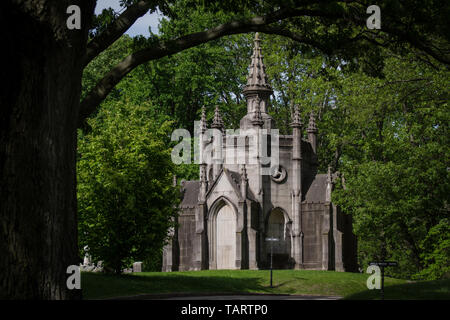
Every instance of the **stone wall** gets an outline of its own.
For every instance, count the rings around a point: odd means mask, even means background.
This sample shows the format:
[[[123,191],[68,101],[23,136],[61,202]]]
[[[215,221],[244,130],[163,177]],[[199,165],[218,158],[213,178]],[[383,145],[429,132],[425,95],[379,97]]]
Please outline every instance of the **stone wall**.
[[[184,271],[192,269],[193,265],[194,240],[195,230],[195,208],[184,208],[178,220],[179,224],[178,233],[179,255],[179,270]]]

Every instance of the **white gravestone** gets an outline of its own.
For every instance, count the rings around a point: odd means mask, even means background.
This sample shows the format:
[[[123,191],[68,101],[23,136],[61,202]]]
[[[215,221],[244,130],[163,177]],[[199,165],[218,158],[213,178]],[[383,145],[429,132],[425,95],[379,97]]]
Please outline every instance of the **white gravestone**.
[[[133,272],[142,272],[142,262],[134,262],[133,265]]]

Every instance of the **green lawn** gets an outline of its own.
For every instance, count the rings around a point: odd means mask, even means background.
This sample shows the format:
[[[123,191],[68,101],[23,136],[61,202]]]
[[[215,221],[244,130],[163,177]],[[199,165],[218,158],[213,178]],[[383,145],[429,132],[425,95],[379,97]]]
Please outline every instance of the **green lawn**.
[[[94,273],[82,273],[83,299],[97,299],[130,296],[142,294],[198,293],[246,293],[289,294],[332,295],[340,296],[350,299],[379,299],[380,295],[379,290],[368,290],[366,286],[368,275],[364,274],[335,272],[331,271],[279,270],[274,270],[274,288],[270,288],[269,283],[270,272],[266,270],[207,270],[203,271],[179,272],[164,273],[157,272],[130,274],[118,276]],[[404,280],[385,278],[385,299],[450,299],[450,280],[409,283]]]

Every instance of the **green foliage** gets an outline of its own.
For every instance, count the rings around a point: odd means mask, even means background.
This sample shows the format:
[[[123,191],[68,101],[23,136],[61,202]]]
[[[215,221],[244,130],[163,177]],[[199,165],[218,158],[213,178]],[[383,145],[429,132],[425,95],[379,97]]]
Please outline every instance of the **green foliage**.
[[[131,262],[159,256],[176,212],[175,208],[179,198],[177,189],[172,186],[174,167],[171,161],[168,134],[171,128],[168,121],[159,126],[149,121],[148,105],[137,107],[131,104],[117,103],[109,105],[102,109],[96,118],[90,119],[91,132],[84,136],[80,131],[77,168],[78,174],[79,234],[79,242],[80,250],[88,244],[93,260],[103,260],[106,268],[119,272]]]
[[[425,239],[421,242],[420,246],[422,250],[421,258],[423,259],[425,267],[422,271],[415,276],[417,278],[435,279],[450,278],[450,224],[449,219],[445,218],[440,221],[437,225],[432,227],[428,233]]]
[[[83,71],[82,84],[83,84],[81,98],[82,99],[87,95],[89,91],[93,89],[99,80],[114,66],[129,54],[132,52],[134,40],[127,35],[125,35],[115,42],[106,50],[101,53],[93,60],[89,64]],[[120,96],[121,90],[115,87],[108,97],[106,101],[116,100]]]
[[[399,267],[388,270],[392,276],[410,277],[419,272],[422,277],[434,279],[448,273],[448,231],[445,227],[448,216],[448,195],[450,191],[448,164],[450,159],[448,124],[450,115],[448,111],[448,72],[434,69],[409,57],[405,58],[392,57],[386,59],[385,79],[373,79],[361,74],[347,77],[342,83],[343,93],[340,98],[340,105],[346,112],[345,125],[346,129],[340,140],[342,151],[340,170],[345,175],[345,189],[342,184],[334,193],[333,198],[347,213],[352,214],[359,247],[359,263],[364,266],[371,260],[380,258],[382,245],[387,247],[388,257],[399,261]]]
[[[270,111],[282,133],[290,133],[290,118],[292,103],[298,103],[306,128],[308,115],[311,110],[315,111],[319,133],[319,171],[326,172],[328,165],[335,171],[339,170],[345,181],[345,191],[340,180],[333,196],[334,201],[341,205],[344,212],[352,215],[354,231],[358,238],[358,259],[362,269],[372,260],[381,259],[382,247],[386,246],[388,255],[384,258],[399,261],[399,268],[389,268],[386,272],[394,276],[409,278],[418,273],[418,278],[437,279],[448,273],[449,255],[447,249],[449,233],[442,224],[448,216],[448,195],[450,191],[448,164],[450,159],[448,92],[449,73],[445,68],[440,69],[419,59],[412,54],[397,56],[385,51],[380,52],[382,77],[373,77],[361,66],[360,70],[349,68],[347,61],[333,61],[314,51],[277,36],[265,36],[262,44],[268,72],[275,92]]]
[[[318,144],[319,172],[326,172],[328,167],[340,172],[341,178],[332,197],[353,220],[355,233],[358,237],[358,260],[363,269],[368,261],[381,258],[381,246],[387,246],[388,259],[399,260],[399,267],[387,270],[392,275],[406,278],[413,276],[430,279],[445,277],[449,262],[448,197],[450,193],[448,164],[450,155],[448,71],[404,43],[400,34],[397,39],[391,35],[376,38],[376,33],[360,32],[345,21],[304,16],[278,24],[320,43],[323,51],[274,35],[262,35],[262,46],[268,77],[275,92],[269,110],[282,134],[290,134],[291,108],[293,103],[299,104],[304,124],[304,136],[310,111],[315,111],[319,133]],[[170,120],[173,128],[186,128],[192,132],[194,120],[199,120],[201,106],[206,105],[208,120],[212,120],[214,105],[219,104],[227,128],[238,127],[239,121],[246,111],[242,88],[246,81],[253,34],[228,36],[137,67],[120,82],[102,106],[98,119],[102,119],[105,108],[112,108],[116,103],[142,106],[146,121],[156,128]],[[135,49],[150,46],[159,39],[170,39],[216,26],[221,23],[250,16],[251,12],[269,12],[274,3],[246,3],[237,7],[235,1],[209,4],[187,0],[166,3],[159,36],[153,35],[148,39],[123,37],[88,65],[83,77],[83,93],[87,92],[108,69]],[[431,15],[440,20],[445,10],[443,2],[391,2],[382,4],[383,25],[390,21],[400,28],[415,29],[422,35],[436,34],[428,39],[432,43],[441,43],[446,32],[445,24],[430,24],[427,29],[421,18]],[[181,165],[173,169],[179,179],[198,179],[198,165]],[[348,4],[332,4],[336,12],[344,11],[351,15],[359,15],[358,3]],[[391,50],[372,46],[375,40]],[[331,10],[329,6],[318,5],[313,8]],[[346,41],[349,36],[364,40]],[[401,15],[406,9],[413,14]]]

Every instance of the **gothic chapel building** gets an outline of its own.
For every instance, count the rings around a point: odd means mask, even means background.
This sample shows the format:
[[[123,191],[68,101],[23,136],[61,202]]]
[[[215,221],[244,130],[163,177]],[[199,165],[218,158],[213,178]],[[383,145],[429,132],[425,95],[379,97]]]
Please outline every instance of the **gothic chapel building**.
[[[271,250],[273,250],[273,268],[315,269],[320,270],[354,271],[356,267],[356,240],[352,232],[350,217],[341,213],[338,207],[330,201],[334,178],[329,170],[328,174],[317,174],[317,131],[314,115],[310,116],[306,137],[302,137],[302,124],[297,106],[291,120],[292,135],[280,135],[278,142],[278,163],[275,168],[270,168],[270,174],[261,174],[267,164],[255,163],[200,163],[200,181],[182,181],[182,198],[178,220],[178,227],[174,229],[169,243],[163,250],[163,271],[178,271],[212,269],[263,269],[269,267]],[[240,130],[266,130],[276,129],[274,121],[267,111],[270,96],[273,92],[268,82],[262,57],[259,37],[256,33],[248,80],[243,90],[247,103],[247,114],[240,120]],[[217,106],[211,127],[225,132]],[[203,132],[207,129],[205,114],[203,109],[200,125]],[[225,152],[227,148],[240,148],[237,144],[224,143],[222,147]],[[268,238],[277,238],[276,242],[267,241]],[[246,138],[245,147],[250,142]]]

